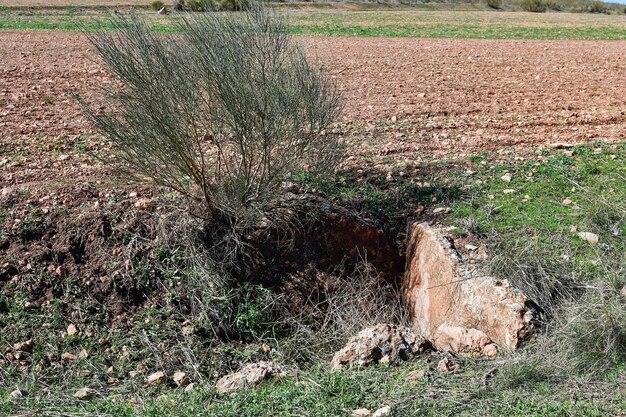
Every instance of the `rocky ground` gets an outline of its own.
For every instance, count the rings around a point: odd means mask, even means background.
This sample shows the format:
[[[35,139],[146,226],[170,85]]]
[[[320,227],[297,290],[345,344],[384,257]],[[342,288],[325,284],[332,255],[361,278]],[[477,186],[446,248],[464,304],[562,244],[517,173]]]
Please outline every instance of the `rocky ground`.
[[[624,42],[517,41],[348,38],[301,38],[307,50],[325,65],[345,96],[344,122],[367,122],[384,121],[404,127],[408,136],[419,134],[428,139],[428,150],[444,150],[451,145],[466,152],[493,150],[504,146],[556,142],[582,142],[602,139],[613,140],[625,137],[626,129],[623,125],[626,85],[619,82],[626,74]],[[0,135],[4,137],[20,135],[39,136],[83,134],[92,132],[69,93],[91,96],[111,81],[80,33],[1,32],[0,52],[3,64],[0,70]]]
[[[100,371],[93,373],[102,380],[93,386],[118,386],[126,378],[139,384],[164,385],[169,376],[156,369],[183,369],[187,363],[182,354],[146,354],[146,348],[168,350],[171,342],[159,328],[166,320],[155,320],[152,308],[188,303],[187,295],[175,292],[184,276],[171,269],[177,262],[176,254],[167,252],[160,233],[164,214],[175,197],[163,191],[119,179],[93,156],[107,154],[110,148],[85,120],[73,94],[96,101],[100,88],[115,85],[83,37],[79,33],[0,32],[0,280],[1,295],[11,298],[12,317],[27,318],[13,326],[10,344],[29,340],[37,311],[54,312],[49,328],[28,346],[8,347],[1,363],[16,365],[16,372],[43,374],[57,368],[71,368],[77,358]],[[625,78],[624,42],[436,40],[302,37],[306,50],[325,64],[345,98],[345,111],[336,128],[348,144],[348,157],[337,180],[339,191],[348,193],[355,184],[373,184],[375,188],[358,190],[361,197],[403,227],[407,218],[439,218],[450,213],[449,200],[454,190],[443,183],[431,188],[431,175],[446,171],[459,178],[479,187],[496,178],[494,211],[515,205],[507,217],[513,221],[521,211],[516,205],[533,201],[548,185],[562,182],[562,164],[584,174],[583,158],[599,158],[598,167],[586,174],[611,174],[623,157],[623,146],[614,144],[626,138],[626,84],[618,82]],[[214,379],[251,358],[270,359],[273,351],[264,346],[243,359],[232,353],[227,364],[220,346],[210,345],[216,352],[218,366],[202,357],[202,371]],[[176,329],[171,338],[186,348],[197,336],[196,352],[206,352],[207,334],[196,334],[184,318],[173,313],[165,327]],[[556,167],[537,188],[532,189],[537,166],[549,160]],[[562,211],[571,189],[569,182],[544,198],[552,204],[555,198]],[[253,372],[263,376],[283,373],[266,363]],[[601,229],[602,239],[620,242],[620,235]],[[609,181],[608,201],[624,186]],[[608,142],[597,148],[571,148],[571,144],[591,144],[599,141]],[[412,191],[415,200],[399,209],[406,190]],[[459,247],[475,252],[480,243],[461,241]],[[445,372],[457,372],[458,364],[443,359]],[[133,341],[120,327],[143,331]],[[108,336],[109,326],[118,329],[120,343]],[[80,357],[86,340],[91,344],[89,358]],[[77,365],[74,377],[92,376]],[[529,167],[512,168],[521,159]],[[72,323],[78,323],[77,334],[70,334]],[[46,365],[41,370],[30,367],[34,363]],[[568,216],[557,211],[559,222]],[[162,299],[173,294],[181,299]],[[85,390],[84,398],[96,395]]]

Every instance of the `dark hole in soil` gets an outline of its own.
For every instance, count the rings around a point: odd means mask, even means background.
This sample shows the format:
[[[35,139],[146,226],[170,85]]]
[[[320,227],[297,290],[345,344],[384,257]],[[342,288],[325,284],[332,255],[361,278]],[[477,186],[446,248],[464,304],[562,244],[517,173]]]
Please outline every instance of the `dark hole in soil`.
[[[405,256],[393,232],[378,220],[366,219],[340,207],[325,205],[320,219],[309,228],[298,233],[294,238],[293,246],[288,250],[280,250],[273,242],[271,233],[268,239],[261,242],[254,242],[254,247],[258,252],[260,260],[255,263],[255,267],[242,278],[247,281],[267,287],[286,294],[294,306],[302,305],[306,301],[323,301],[324,292],[328,291],[329,283],[324,281],[330,276],[338,276],[342,279],[350,279],[357,268],[365,263],[376,273],[382,284],[389,284],[394,288],[399,289],[405,262]]]
[[[75,263],[80,264],[85,263],[86,245],[83,237],[78,236],[74,238],[70,241],[69,252],[73,256]]]

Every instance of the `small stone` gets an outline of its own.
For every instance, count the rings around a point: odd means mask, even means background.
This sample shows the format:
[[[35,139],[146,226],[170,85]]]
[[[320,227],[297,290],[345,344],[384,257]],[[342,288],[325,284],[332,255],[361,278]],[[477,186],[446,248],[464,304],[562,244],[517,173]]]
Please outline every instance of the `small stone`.
[[[263,352],[265,353],[269,353],[271,352],[271,348],[267,343],[263,343],[262,348]]]
[[[86,400],[91,398],[95,396],[96,392],[95,390],[87,387],[81,389],[74,393],[74,397],[78,398],[79,399]]]
[[[421,370],[415,370],[410,372],[407,376],[406,381],[416,383],[417,381],[425,376],[425,371],[420,369]]]
[[[620,294],[625,297],[626,297],[626,285],[621,289]]]
[[[78,328],[73,324],[70,324],[67,328],[67,335],[69,336],[78,335],[80,332]]]
[[[31,352],[33,347],[33,344],[32,339],[30,339],[23,342],[20,342],[13,345],[13,350],[16,352]]]
[[[346,345],[334,355],[329,367],[334,370],[356,367],[364,367],[380,363],[384,357],[389,363],[394,363],[409,360],[415,355],[423,351],[426,346],[426,341],[408,328],[391,324],[380,323],[374,326],[361,330],[357,335],[349,339]],[[381,357],[382,352],[388,353]]]
[[[516,190],[514,189],[504,189],[503,192],[505,194],[511,194],[516,192]]]
[[[572,233],[576,233],[577,231],[577,226],[572,225],[570,228],[570,232]]]
[[[181,330],[183,334],[183,335],[188,336],[192,335],[194,333],[194,329],[193,326],[183,326]]]
[[[9,395],[11,399],[15,399],[28,396],[30,394],[26,391],[18,388],[14,390],[9,394]]]
[[[597,244],[599,240],[599,236],[596,234],[589,232],[578,232],[577,234],[581,239],[585,240],[591,244]]]
[[[372,414],[370,410],[366,408],[359,408],[361,409],[356,409],[352,411],[352,416],[355,417],[367,417],[372,415],[370,414]]]
[[[476,246],[471,244],[467,244],[466,243],[465,248],[470,251],[474,251],[478,249],[478,246]]]
[[[381,417],[389,415],[391,412],[391,407],[389,406],[384,406],[375,411],[372,417]]]
[[[433,211],[434,214],[442,213],[447,213],[451,212],[451,208],[449,207],[437,207],[439,208],[435,208]]]
[[[84,349],[82,349],[79,353],[78,357],[81,359],[85,359],[88,358],[88,352]]]
[[[190,392],[194,390],[195,385],[194,383],[190,383],[184,388],[184,392]]]
[[[61,355],[61,361],[65,363],[72,361],[73,361],[77,358],[76,357],[74,354],[67,352],[66,352]]]
[[[393,115],[395,116],[391,116],[391,122],[396,122],[397,120],[397,116]]]
[[[147,383],[154,386],[163,384],[167,381],[167,377],[165,373],[163,372],[157,372],[150,375],[146,378]]]
[[[444,358],[438,363],[437,368],[440,372],[445,373],[451,373],[456,372],[460,370],[460,366],[458,363],[454,363],[450,361],[446,356],[445,358]]]
[[[572,204],[572,200],[569,198],[567,198],[563,200],[562,204],[565,205],[570,205]]]
[[[190,381],[185,372],[179,371],[180,372],[175,372],[173,376],[173,380],[176,384],[177,386],[182,387],[186,386],[190,384]]]
[[[271,378],[285,376],[285,371],[278,365],[273,363],[261,361],[261,362],[248,364],[239,371],[225,376],[218,380],[216,386],[217,390],[223,394],[232,394],[243,388],[257,386],[262,382]]]
[[[508,173],[504,174],[504,175],[500,177],[503,181],[508,182],[510,182],[512,178],[511,174],[509,173]]]
[[[143,199],[139,199],[135,204],[135,207],[140,211],[153,211],[156,207],[154,200],[147,198],[141,198]]]

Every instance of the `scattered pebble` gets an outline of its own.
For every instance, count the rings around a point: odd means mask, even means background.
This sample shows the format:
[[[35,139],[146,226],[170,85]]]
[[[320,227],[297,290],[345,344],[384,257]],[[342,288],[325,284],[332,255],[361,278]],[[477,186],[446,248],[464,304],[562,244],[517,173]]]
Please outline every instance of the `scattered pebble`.
[[[177,386],[182,387],[186,386],[190,384],[190,381],[185,372],[179,371],[180,372],[175,372],[173,376],[173,380]]]
[[[15,399],[28,396],[29,394],[27,391],[17,388],[10,393],[9,396],[11,399]]]
[[[589,232],[578,232],[577,234],[581,239],[585,240],[591,244],[597,244],[599,240],[599,236],[596,234]]]
[[[150,375],[146,378],[147,383],[150,385],[155,385],[153,386],[164,384],[167,380],[167,375],[163,372],[157,372]]]
[[[370,414],[372,414],[370,410],[366,408],[359,408],[361,409],[356,409],[352,411],[352,417],[367,417],[372,415]]]
[[[452,362],[446,357],[444,357],[444,358],[440,360],[437,366],[438,371],[439,371],[443,373],[450,373],[457,372],[461,369],[460,364]]]
[[[13,350],[17,352],[31,352],[33,347],[33,343],[32,339],[30,339],[25,341],[17,343],[13,345]]]
[[[391,407],[389,406],[384,406],[375,411],[372,417],[380,417],[388,415],[391,413]]]
[[[70,324],[67,328],[67,335],[70,336],[76,335],[80,333],[79,329],[73,324]]]
[[[420,369],[421,370],[415,370],[410,372],[407,376],[406,380],[409,382],[416,383],[417,381],[425,376],[425,371]]]
[[[86,400],[91,398],[95,396],[96,392],[95,390],[87,387],[81,389],[74,393],[74,397],[78,398],[79,399]]]
[[[562,204],[565,205],[570,205],[572,204],[572,200],[569,198],[567,198],[563,200]]]
[[[503,192],[505,194],[511,194],[516,192],[516,190],[514,189],[504,189]]]
[[[465,246],[465,250],[466,249],[470,251],[474,251],[478,249],[478,246],[477,246],[470,244],[466,244]]]
[[[509,173],[504,174],[502,177],[500,177],[503,181],[508,182],[510,182],[512,178],[511,174]]]

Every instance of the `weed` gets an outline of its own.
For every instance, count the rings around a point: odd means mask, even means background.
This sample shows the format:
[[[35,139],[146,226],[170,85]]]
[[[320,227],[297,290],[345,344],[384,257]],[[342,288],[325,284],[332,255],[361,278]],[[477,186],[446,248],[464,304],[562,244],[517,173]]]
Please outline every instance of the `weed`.
[[[294,44],[283,20],[264,9],[256,7],[239,15],[210,13],[182,18],[177,27],[183,36],[180,42],[152,33],[146,22],[135,16],[121,17],[113,21],[117,33],[100,31],[87,35],[110,69],[122,80],[124,93],[110,96],[110,107],[124,110],[105,114],[83,103],[86,113],[98,129],[115,143],[115,157],[108,161],[123,171],[178,192],[190,202],[188,210],[211,225],[207,230],[207,241],[215,261],[227,267],[239,267],[246,255],[245,237],[262,224],[287,232],[300,222],[294,215],[304,207],[296,207],[297,201],[288,198],[284,185],[290,174],[306,166],[319,172],[331,172],[340,157],[337,137],[325,131],[340,113],[340,96],[322,68],[309,62],[301,48]],[[158,83],[145,81],[159,79]]]
[[[159,0],[154,0],[156,1],[151,2],[150,7],[154,10],[156,11],[161,9],[164,7],[164,3],[163,2]]]
[[[539,13],[546,12],[547,8],[547,3],[543,0],[522,0],[518,3],[522,10],[530,12]]]

